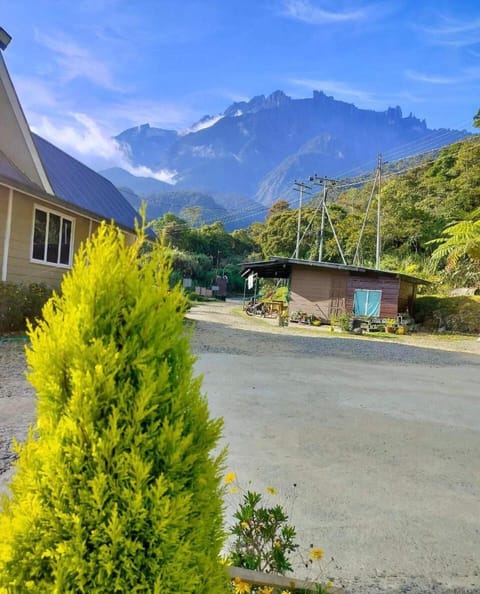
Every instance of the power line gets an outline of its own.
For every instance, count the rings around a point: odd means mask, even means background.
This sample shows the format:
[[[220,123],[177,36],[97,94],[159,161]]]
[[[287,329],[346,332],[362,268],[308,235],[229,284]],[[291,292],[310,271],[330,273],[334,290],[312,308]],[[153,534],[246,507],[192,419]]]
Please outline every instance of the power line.
[[[230,213],[219,219],[215,217],[215,221],[219,220],[225,224],[229,224],[241,221],[251,216],[259,216],[268,212],[269,207],[265,206],[260,206],[256,205]],[[417,168],[426,166],[434,162],[437,158],[433,158],[410,166],[397,171],[386,173],[382,175],[382,179],[389,179]],[[345,183],[339,183],[336,190],[341,190],[366,184],[373,180],[371,175],[366,179]],[[392,149],[385,154],[390,157],[391,154],[399,154],[402,148],[414,145],[418,148],[422,146],[417,140]],[[388,158],[390,164],[418,156],[422,152],[417,152],[394,159]],[[468,140],[467,137],[462,139],[457,139],[450,143],[439,147],[432,148],[431,150],[441,150],[458,142]],[[360,165],[343,172],[340,177],[348,177],[348,174],[365,165]],[[453,132],[451,131],[446,131],[439,136],[445,136]],[[477,145],[473,144],[470,150],[474,150]],[[475,138],[475,135],[470,138]]]

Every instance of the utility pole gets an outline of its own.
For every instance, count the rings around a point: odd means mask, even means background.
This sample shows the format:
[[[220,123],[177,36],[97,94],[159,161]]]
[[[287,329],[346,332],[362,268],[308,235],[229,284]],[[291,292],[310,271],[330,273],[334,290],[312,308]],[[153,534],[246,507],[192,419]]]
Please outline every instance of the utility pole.
[[[325,216],[327,216],[329,220],[338,247],[343,260],[343,254],[338,241],[333,224],[328,213],[326,202],[329,183],[331,188],[337,183],[336,180],[330,179],[326,177],[319,177],[315,174],[315,182],[320,185],[323,185],[323,194],[321,206],[321,225],[320,230],[319,243],[318,262],[323,262],[324,229],[325,231]]]
[[[296,243],[295,254],[295,259],[299,259],[300,236],[301,226],[301,213],[303,196],[306,189],[311,190],[312,188],[303,182],[299,182],[295,181],[294,184],[294,190],[299,192],[300,196],[299,197],[298,216],[297,229]]]
[[[380,268],[381,244],[381,185],[382,163],[382,156],[380,152],[378,155],[378,162],[377,166],[378,176],[378,186],[377,213],[377,219],[376,242],[376,269],[379,270]]]
[[[325,207],[327,192],[327,185],[324,181],[323,188],[323,192],[321,212],[321,222],[319,242],[319,246],[318,261],[322,263],[323,253],[324,234],[325,218]]]

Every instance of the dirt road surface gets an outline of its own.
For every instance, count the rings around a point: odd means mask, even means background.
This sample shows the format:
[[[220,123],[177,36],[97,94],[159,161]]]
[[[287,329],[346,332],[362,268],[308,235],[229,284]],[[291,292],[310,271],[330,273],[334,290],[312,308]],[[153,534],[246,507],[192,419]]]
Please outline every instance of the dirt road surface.
[[[228,446],[227,470],[235,471],[242,486],[264,491],[270,485],[280,492],[269,501],[285,505],[298,534],[298,540],[307,556],[310,544],[325,549],[324,574],[354,594],[480,592],[480,344],[474,339],[438,341],[415,337],[399,337],[398,342],[338,337],[314,328],[279,328],[274,322],[248,318],[238,312],[238,303],[199,304],[188,314],[193,326],[192,346],[198,357],[196,368],[204,377],[203,386],[213,415],[224,417],[224,444]],[[25,380],[22,344],[0,343],[0,471],[0,488],[5,488],[11,474],[9,444],[13,435],[23,440],[34,413],[34,395]],[[236,495],[228,501],[227,515],[231,515]],[[297,572],[306,571],[297,560]],[[316,569],[305,577],[316,577]]]

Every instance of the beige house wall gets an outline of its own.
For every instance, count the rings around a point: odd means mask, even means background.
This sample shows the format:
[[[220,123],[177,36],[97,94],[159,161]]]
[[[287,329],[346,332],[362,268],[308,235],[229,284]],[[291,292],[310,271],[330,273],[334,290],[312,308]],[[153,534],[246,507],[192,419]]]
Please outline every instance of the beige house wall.
[[[73,214],[67,210],[51,204],[44,200],[39,199],[14,191],[13,198],[12,221],[8,260],[7,281],[17,283],[29,284],[34,282],[47,284],[52,287],[58,287],[64,274],[70,267],[53,265],[44,263],[32,262],[31,257],[34,211],[35,205],[50,211],[54,211],[73,220],[73,253],[75,253],[83,240],[96,230],[98,224],[83,216]],[[0,203],[3,205],[3,191],[0,195]],[[1,206],[0,214],[3,213],[3,206]]]
[[[15,190],[13,192],[12,213],[7,264],[7,282],[27,284],[34,283],[44,283],[53,288],[58,287],[65,272],[69,270],[70,266],[61,266],[31,261],[34,214],[35,206],[64,215],[72,220],[73,244],[72,260],[81,243],[98,229],[100,222],[58,206],[44,199],[37,198]],[[10,189],[6,186],[0,185],[0,270],[1,270],[4,257],[4,244],[7,222],[8,200]],[[135,238],[135,234],[125,232],[127,243],[132,244]]]
[[[0,186],[0,270],[1,270],[3,261],[4,251],[4,245],[6,229],[7,222],[8,204],[8,199],[9,191],[7,187]]]

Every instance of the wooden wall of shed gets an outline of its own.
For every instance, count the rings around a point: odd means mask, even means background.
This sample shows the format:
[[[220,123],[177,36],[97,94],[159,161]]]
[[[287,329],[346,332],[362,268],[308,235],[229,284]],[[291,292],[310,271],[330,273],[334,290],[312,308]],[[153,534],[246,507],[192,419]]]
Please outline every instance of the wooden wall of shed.
[[[299,311],[313,315],[325,322],[329,322],[331,317],[345,312],[345,302],[348,274],[343,271],[296,266],[292,268],[290,286],[290,299],[289,308],[290,314],[295,311]]]
[[[414,314],[414,306],[416,294],[416,286],[415,284],[402,279],[400,279],[400,284],[398,304],[398,312],[403,313],[408,312],[412,317]]]
[[[394,318],[399,311],[399,301],[400,281],[398,278],[379,275],[365,275],[350,273],[348,281],[346,300],[346,310],[349,314],[353,312],[354,292],[357,289],[374,290],[381,290],[382,294],[380,312],[379,317]]]

